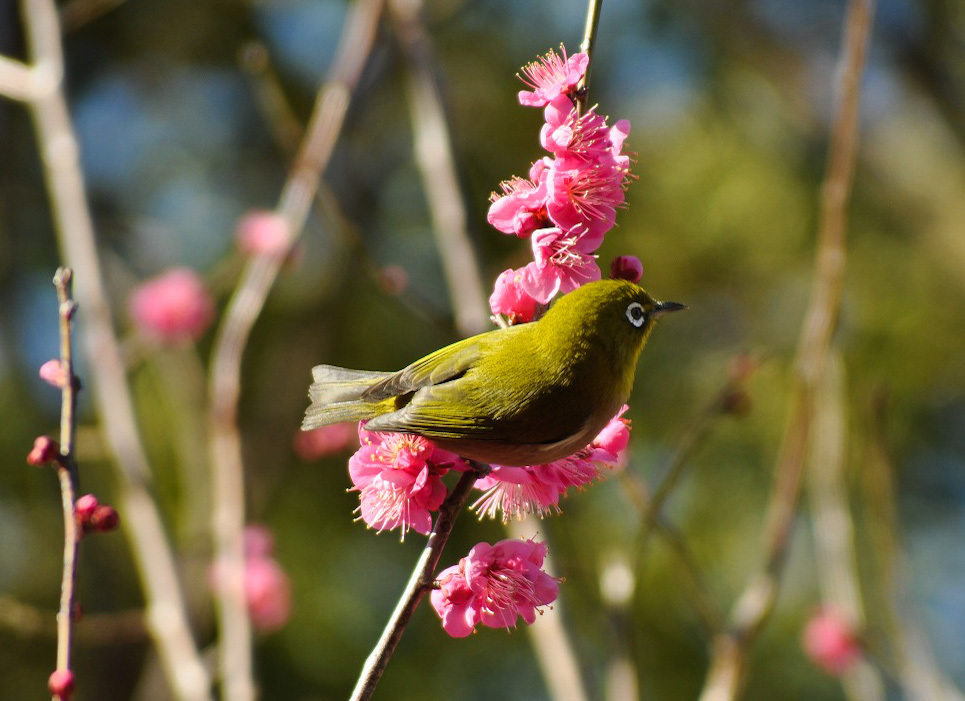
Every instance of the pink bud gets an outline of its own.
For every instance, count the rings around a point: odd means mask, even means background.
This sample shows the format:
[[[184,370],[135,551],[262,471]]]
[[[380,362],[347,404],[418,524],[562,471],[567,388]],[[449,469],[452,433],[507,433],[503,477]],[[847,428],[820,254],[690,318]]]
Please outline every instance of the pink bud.
[[[244,576],[246,597],[253,626],[261,632],[270,632],[283,626],[291,615],[291,595],[289,579],[276,561],[269,558],[253,558],[246,563]]]
[[[60,360],[56,359],[52,359],[44,363],[39,370],[39,376],[46,382],[51,385],[60,389],[67,387],[68,382],[65,370]]]
[[[802,635],[802,645],[806,654],[814,664],[829,674],[838,676],[842,674],[861,657],[862,653],[859,641],[851,627],[840,614],[828,610],[817,612],[808,622]]]
[[[354,424],[340,423],[321,427],[307,431],[297,431],[293,440],[293,447],[296,454],[303,460],[313,460],[344,451],[349,448],[358,445],[358,433]]]
[[[78,521],[82,525],[87,523],[99,505],[97,498],[92,494],[85,494],[78,498],[75,503],[75,514]]]
[[[287,220],[275,212],[266,210],[251,211],[243,216],[238,223],[237,232],[237,240],[240,248],[245,254],[252,255],[281,256],[287,251],[291,237]]]
[[[145,334],[163,343],[174,343],[197,340],[212,322],[215,312],[214,302],[199,276],[187,268],[175,268],[144,283],[134,291],[129,302],[129,312],[136,326]]]
[[[637,283],[642,279],[643,271],[643,265],[639,258],[632,256],[616,256],[611,264],[610,276],[614,279],[624,279],[632,282]]]
[[[408,285],[409,279],[407,271],[402,266],[393,264],[386,266],[379,271],[378,282],[381,289],[388,294],[393,295],[398,295],[402,293]]]
[[[32,450],[29,452],[26,460],[29,465],[38,466],[59,460],[60,456],[60,448],[58,442],[47,436],[39,436],[35,440]]]
[[[48,688],[51,694],[62,701],[67,699],[72,695],[74,688],[74,676],[72,670],[56,670],[48,677]]]

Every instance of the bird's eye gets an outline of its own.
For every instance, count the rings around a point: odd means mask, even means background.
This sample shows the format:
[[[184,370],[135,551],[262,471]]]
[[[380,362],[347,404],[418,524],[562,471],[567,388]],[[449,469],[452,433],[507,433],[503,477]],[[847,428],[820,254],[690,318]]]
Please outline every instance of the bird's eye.
[[[646,318],[646,313],[642,305],[637,302],[632,302],[627,308],[626,315],[631,324],[636,327],[639,328],[644,325]]]

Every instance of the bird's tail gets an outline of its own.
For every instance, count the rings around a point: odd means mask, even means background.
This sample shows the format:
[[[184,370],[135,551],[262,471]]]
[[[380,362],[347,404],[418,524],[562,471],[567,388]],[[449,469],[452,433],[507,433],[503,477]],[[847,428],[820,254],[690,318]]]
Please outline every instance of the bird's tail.
[[[308,390],[311,404],[306,411],[301,428],[306,430],[341,422],[367,420],[386,411],[379,402],[362,400],[361,395],[369,387],[391,375],[393,373],[352,370],[328,365],[319,365],[312,368],[313,382]]]

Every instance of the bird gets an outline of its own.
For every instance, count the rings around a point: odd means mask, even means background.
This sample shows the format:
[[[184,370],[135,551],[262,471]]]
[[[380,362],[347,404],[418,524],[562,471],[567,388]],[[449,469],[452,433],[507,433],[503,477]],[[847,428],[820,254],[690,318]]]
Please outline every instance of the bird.
[[[518,466],[544,464],[572,455],[589,444],[625,404],[631,391],[638,358],[660,316],[687,308],[683,303],[657,301],[635,282],[622,279],[606,279],[585,284],[559,298],[538,320],[495,329],[456,342],[429,354],[396,372],[363,371],[327,365],[313,366],[308,406],[301,427],[303,431],[344,421],[364,421],[366,431],[418,434],[442,448],[479,463]]]

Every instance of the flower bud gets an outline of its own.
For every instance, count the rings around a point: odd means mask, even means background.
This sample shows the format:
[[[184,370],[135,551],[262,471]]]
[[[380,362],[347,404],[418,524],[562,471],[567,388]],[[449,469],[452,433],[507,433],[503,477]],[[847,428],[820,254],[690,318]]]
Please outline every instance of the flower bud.
[[[78,498],[75,503],[75,514],[78,521],[82,526],[87,523],[99,505],[97,498],[92,494],[85,494]]]
[[[68,699],[72,695],[74,688],[74,673],[70,670],[56,670],[48,677],[48,688],[52,695],[62,701]]]
[[[840,676],[861,657],[862,652],[858,638],[848,622],[837,612],[824,610],[817,613],[808,621],[802,637],[802,645],[806,654],[814,664],[829,674],[835,676]]]
[[[643,272],[643,265],[639,258],[635,256],[616,256],[611,263],[610,276],[614,279],[625,279],[638,284],[642,278]]]
[[[248,255],[280,256],[286,252],[291,237],[286,219],[275,211],[251,211],[240,219],[237,228],[237,241],[242,252]]]
[[[26,460],[29,465],[38,466],[48,463],[58,461],[60,457],[60,448],[58,442],[47,436],[39,436],[35,440],[32,450],[29,452]]]
[[[119,524],[119,516],[117,512],[112,506],[102,505],[96,508],[90,516],[86,524],[86,530],[103,533],[113,531],[117,529]]]
[[[39,370],[39,375],[44,381],[53,386],[60,389],[67,387],[68,382],[65,370],[60,360],[56,359],[52,359],[44,363]]]
[[[199,276],[187,268],[175,268],[144,283],[134,291],[129,303],[130,315],[135,324],[144,334],[164,343],[177,343],[196,340],[203,334],[214,318],[215,311],[214,302]]]

